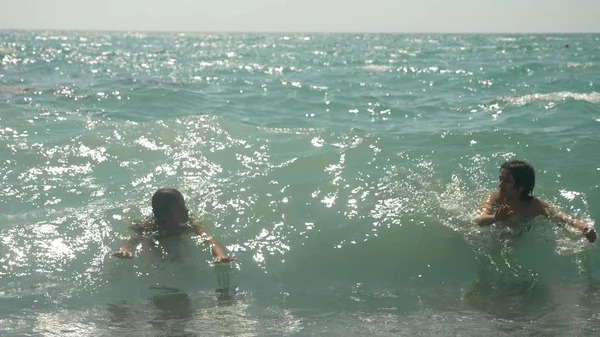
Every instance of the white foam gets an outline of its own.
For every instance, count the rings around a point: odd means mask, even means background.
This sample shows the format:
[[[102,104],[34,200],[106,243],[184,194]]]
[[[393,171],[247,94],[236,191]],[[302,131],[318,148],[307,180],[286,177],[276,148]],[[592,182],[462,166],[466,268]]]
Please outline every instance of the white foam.
[[[393,68],[391,66],[381,65],[368,65],[363,67],[364,70],[378,72],[384,72],[389,71]]]
[[[567,39],[563,37],[557,37],[551,36],[546,38],[547,41],[562,41]]]
[[[397,52],[400,54],[406,55],[414,57],[417,56],[417,53],[411,52],[407,50],[402,49],[398,49]]]
[[[581,68],[586,69],[595,66],[595,64],[591,62],[581,63],[572,62],[568,62],[567,64],[567,68]]]
[[[554,92],[556,93],[538,94],[531,94],[518,97],[508,98],[509,105],[519,106],[523,106],[529,104],[547,102],[556,102],[563,101],[569,98],[586,101],[596,104],[600,104],[600,93],[596,92],[581,94],[583,93],[565,92]]]
[[[497,38],[497,41],[504,42],[513,42],[517,41],[517,39],[513,37],[501,37]]]

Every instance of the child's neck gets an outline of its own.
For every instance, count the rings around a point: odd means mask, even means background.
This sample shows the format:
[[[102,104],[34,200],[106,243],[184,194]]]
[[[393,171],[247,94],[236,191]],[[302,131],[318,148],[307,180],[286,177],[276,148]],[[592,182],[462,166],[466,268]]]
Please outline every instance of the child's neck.
[[[168,220],[164,220],[162,221],[157,221],[158,227],[164,229],[168,229],[177,227],[177,225],[174,221]]]
[[[522,205],[527,203],[527,199],[524,198],[520,196],[515,196],[517,197],[507,198],[506,201],[509,205]]]

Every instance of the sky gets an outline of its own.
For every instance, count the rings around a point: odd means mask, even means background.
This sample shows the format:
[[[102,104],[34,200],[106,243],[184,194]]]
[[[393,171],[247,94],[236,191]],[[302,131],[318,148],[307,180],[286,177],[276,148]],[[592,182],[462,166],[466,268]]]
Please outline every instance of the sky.
[[[600,0],[334,0],[113,0],[94,1],[88,0],[0,0],[0,29],[98,30],[122,31],[239,32],[380,32],[403,33],[499,33],[600,32]]]

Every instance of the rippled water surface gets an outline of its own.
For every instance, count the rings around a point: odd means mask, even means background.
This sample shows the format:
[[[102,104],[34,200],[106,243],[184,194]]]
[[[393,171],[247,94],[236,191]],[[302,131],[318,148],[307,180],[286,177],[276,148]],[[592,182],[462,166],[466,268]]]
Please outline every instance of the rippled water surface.
[[[477,228],[471,214],[487,190],[495,188],[499,164],[511,157],[529,160],[537,170],[536,194],[576,217],[594,223],[600,216],[600,151],[600,35],[356,35],[164,34],[1,31],[0,37],[0,332],[7,335],[62,336],[338,335],[576,336],[597,334],[600,327],[599,261],[596,246],[575,233],[536,218],[533,230],[519,235],[503,228]],[[172,238],[155,247],[140,246],[135,260],[118,260],[109,255],[129,233],[127,223],[150,213],[150,199],[157,187],[175,187],[184,194],[190,210],[239,262],[231,266],[211,266],[209,252],[192,238]],[[216,291],[229,281],[229,293]]]

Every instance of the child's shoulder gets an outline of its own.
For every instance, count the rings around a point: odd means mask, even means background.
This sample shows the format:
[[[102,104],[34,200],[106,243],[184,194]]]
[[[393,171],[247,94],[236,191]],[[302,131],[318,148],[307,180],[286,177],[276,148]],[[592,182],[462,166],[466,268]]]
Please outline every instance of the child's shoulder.
[[[493,204],[499,203],[501,198],[500,196],[500,192],[496,190],[486,193],[485,200],[490,203]]]
[[[155,222],[153,218],[154,217],[146,217],[148,218],[138,219],[132,220],[129,226],[130,229],[135,231],[139,233],[143,233],[152,229],[155,227]]]
[[[197,219],[193,218],[190,218],[190,220],[188,223],[189,228],[195,231],[199,230],[200,229],[204,229],[204,227],[202,223]]]
[[[546,209],[550,207],[550,206],[547,202],[542,199],[537,197],[533,197],[530,202],[530,207],[535,210],[538,214],[540,214],[544,213]]]
[[[191,218],[191,216],[188,223],[192,226],[202,226],[202,223],[196,218]]]

